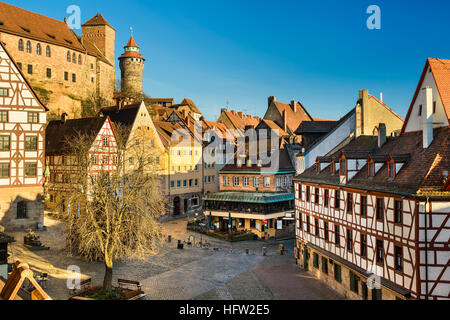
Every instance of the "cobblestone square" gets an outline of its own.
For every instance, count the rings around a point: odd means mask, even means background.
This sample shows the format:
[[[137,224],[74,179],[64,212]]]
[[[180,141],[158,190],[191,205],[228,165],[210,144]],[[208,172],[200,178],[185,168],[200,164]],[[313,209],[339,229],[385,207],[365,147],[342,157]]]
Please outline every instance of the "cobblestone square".
[[[287,251],[283,257],[277,253],[278,241],[257,241],[234,243],[231,251],[229,243],[187,232],[187,219],[180,219],[162,223],[162,228],[166,238],[171,235],[172,243],[165,242],[160,248],[158,253],[142,261],[124,261],[116,263],[114,271],[114,282],[119,278],[140,281],[148,300],[262,300],[285,299],[293,300],[314,299],[344,299],[328,287],[296,267],[293,255],[293,240],[284,241]],[[50,251],[31,252],[23,246],[24,232],[10,233],[17,240],[11,247],[10,262],[20,259],[29,264],[33,271],[50,274],[46,290],[53,299],[63,300],[70,298],[70,292],[67,288],[67,280],[70,274],[66,269],[70,266],[78,266],[84,278],[91,277],[94,285],[102,285],[104,270],[103,263],[89,263],[75,257],[68,257],[63,250],[64,240],[61,223],[46,217],[47,232],[37,232],[43,244],[50,247]],[[190,236],[194,236],[197,243],[201,238],[212,244],[208,250],[186,245],[183,251],[177,249],[177,240],[186,241]],[[262,255],[262,247],[267,247],[267,256]],[[251,250],[247,256],[246,249]]]

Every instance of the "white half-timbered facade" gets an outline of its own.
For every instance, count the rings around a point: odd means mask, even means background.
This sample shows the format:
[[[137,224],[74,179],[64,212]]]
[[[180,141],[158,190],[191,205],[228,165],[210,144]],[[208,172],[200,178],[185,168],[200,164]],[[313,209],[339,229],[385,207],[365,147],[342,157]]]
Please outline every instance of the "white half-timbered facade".
[[[30,85],[1,42],[0,43],[0,224],[8,230],[35,228],[43,221],[44,210],[43,201],[44,168],[45,160],[45,141],[46,107],[41,103]]]
[[[317,158],[316,164],[295,179],[296,216],[297,226],[297,258],[300,265],[314,273],[334,288],[352,299],[390,300],[395,299],[450,299],[450,177],[450,128],[448,124],[450,105],[450,60],[428,59],[404,125],[402,134],[398,137],[386,137],[385,124],[379,124],[378,137],[360,136],[332,155]]]

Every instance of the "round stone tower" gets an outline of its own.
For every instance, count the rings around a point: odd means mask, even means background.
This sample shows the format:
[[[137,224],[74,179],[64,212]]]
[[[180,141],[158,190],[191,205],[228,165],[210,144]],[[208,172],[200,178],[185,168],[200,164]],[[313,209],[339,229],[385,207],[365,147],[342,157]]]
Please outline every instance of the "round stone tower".
[[[145,60],[140,53],[140,49],[134,39],[132,35],[128,43],[124,48],[125,52],[119,57],[121,73],[121,93],[126,96],[131,97],[142,96],[143,92],[143,69],[144,71]]]

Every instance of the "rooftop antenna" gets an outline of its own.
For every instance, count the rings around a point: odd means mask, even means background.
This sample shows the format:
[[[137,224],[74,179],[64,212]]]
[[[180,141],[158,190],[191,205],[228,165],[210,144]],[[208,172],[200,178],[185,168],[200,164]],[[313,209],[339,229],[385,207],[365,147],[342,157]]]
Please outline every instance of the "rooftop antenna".
[[[227,110],[229,106],[229,100],[227,98],[226,104]]]

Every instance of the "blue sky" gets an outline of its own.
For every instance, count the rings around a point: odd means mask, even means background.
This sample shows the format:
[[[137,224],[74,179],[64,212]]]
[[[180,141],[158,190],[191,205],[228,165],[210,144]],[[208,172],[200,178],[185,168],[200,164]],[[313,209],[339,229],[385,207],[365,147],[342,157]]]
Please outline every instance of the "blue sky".
[[[99,11],[116,29],[116,56],[120,55],[130,35],[130,27],[134,28],[134,35],[143,55],[147,60],[144,75],[144,91],[152,97],[174,97],[178,103],[185,97],[193,99],[208,120],[216,120],[222,108],[229,102],[230,107],[262,117],[267,107],[267,98],[272,95],[285,103],[295,99],[301,101],[313,116],[330,119],[338,119],[354,106],[360,89],[367,89],[377,97],[383,91],[384,101],[400,115],[405,116],[427,57],[450,58],[450,0],[411,1],[395,0],[296,1],[214,0],[177,1],[173,0],[144,1],[88,0],[55,1],[51,0],[20,0],[7,2],[61,20],[66,16],[66,8],[73,3],[81,8],[83,23]],[[366,27],[367,7],[374,4],[381,8],[381,30],[370,30]]]

